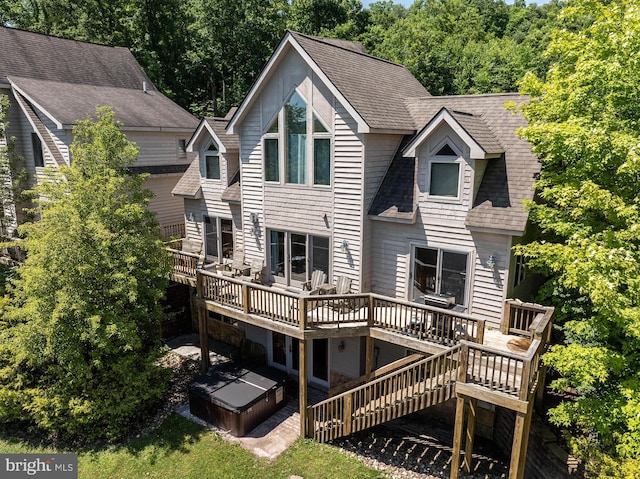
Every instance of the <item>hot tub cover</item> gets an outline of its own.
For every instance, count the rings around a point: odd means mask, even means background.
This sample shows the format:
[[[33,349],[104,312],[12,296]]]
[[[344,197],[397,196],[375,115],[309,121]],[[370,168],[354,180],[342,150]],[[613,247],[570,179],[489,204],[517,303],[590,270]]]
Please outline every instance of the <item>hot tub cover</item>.
[[[189,385],[189,392],[193,396],[202,398],[227,410],[236,413],[242,412],[258,401],[267,391],[281,387],[287,378],[286,374],[265,366],[250,366],[233,363],[225,363],[209,370],[208,372],[195,378]]]

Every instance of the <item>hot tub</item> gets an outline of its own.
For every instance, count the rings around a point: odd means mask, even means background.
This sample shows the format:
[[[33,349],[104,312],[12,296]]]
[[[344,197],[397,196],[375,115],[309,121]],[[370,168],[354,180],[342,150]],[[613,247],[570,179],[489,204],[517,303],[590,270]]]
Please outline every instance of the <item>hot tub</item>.
[[[283,406],[286,402],[286,374],[265,366],[247,367],[231,363],[227,363],[211,369],[206,373],[194,379],[189,385],[190,413],[220,428],[228,431],[235,436],[244,436]]]

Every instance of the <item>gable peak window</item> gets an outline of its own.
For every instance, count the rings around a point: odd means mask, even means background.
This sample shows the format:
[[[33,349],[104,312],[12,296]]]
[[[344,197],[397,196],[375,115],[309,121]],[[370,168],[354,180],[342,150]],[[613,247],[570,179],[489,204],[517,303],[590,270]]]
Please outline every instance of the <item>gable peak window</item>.
[[[429,170],[428,174],[429,188],[429,195],[436,197],[456,199],[460,196],[461,163],[460,157],[447,142],[442,147],[438,149],[429,162]]]
[[[206,178],[209,179],[220,180],[220,158],[218,148],[216,144],[213,141],[208,148],[205,153],[205,166]]]
[[[312,185],[331,185],[331,134],[329,129],[317,115],[298,92],[294,91],[282,109],[264,133],[263,140],[264,181],[280,183],[282,177],[285,184]]]

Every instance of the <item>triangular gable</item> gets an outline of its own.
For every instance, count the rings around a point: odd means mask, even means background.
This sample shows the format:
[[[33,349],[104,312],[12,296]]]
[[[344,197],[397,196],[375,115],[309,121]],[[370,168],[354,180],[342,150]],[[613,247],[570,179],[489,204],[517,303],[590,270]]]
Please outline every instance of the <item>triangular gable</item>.
[[[493,135],[488,127],[480,117],[467,113],[450,110],[444,106],[422,129],[407,146],[403,152],[403,156],[408,157],[415,157],[417,148],[442,124],[447,124],[470,149],[470,158],[475,159],[483,159],[503,153],[504,149]]]
[[[47,127],[44,125],[27,99],[17,91],[14,90],[14,96],[17,102],[31,126],[33,130],[47,149],[58,166],[62,166],[66,164],[64,157],[51,136]]]
[[[208,134],[215,142],[218,147],[218,151],[223,154],[229,151],[238,151],[238,139],[237,135],[229,134],[225,134],[224,129],[228,119],[216,118],[203,118],[188,142],[186,148],[188,152],[193,152],[196,145],[199,142]]]
[[[231,134],[237,133],[237,126],[243,121],[245,116],[250,109],[263,87],[265,83],[271,76],[278,64],[283,54],[286,54],[288,47],[294,49],[310,67],[316,75],[342,105],[356,122],[360,133],[368,133],[370,130],[369,126],[364,119],[347,100],[299,43],[292,32],[288,31],[285,35],[256,80],[229,122],[227,128],[227,132]]]

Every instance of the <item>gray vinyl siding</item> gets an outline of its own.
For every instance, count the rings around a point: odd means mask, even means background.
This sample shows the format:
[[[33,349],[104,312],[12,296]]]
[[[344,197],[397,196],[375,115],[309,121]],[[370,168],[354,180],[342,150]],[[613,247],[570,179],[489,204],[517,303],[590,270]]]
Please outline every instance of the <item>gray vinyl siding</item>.
[[[363,159],[364,151],[362,135],[356,133],[357,127],[355,122],[341,105],[336,105],[335,111],[334,134],[335,152],[334,157],[334,206],[333,273],[334,277],[343,275],[352,278],[352,291],[361,291],[362,239],[364,202],[363,193]],[[349,242],[349,248],[347,253],[343,253],[340,248],[344,239]]]
[[[182,198],[174,197],[171,193],[180,177],[179,175],[173,175],[169,176],[157,177],[148,178],[143,186],[150,189],[154,192],[155,196],[151,199],[150,210],[156,212],[159,223],[164,226],[180,223],[184,221],[184,207]]]
[[[172,165],[182,164],[187,165],[189,162],[186,156],[180,152],[178,140],[183,139],[188,140],[188,134],[178,135],[172,132],[147,132],[125,131],[128,140],[135,142],[139,149],[139,154],[134,166],[138,167],[147,166]]]
[[[499,326],[506,294],[507,271],[509,266],[510,254],[509,248],[510,242],[510,236],[486,233],[472,233],[476,249],[474,286],[470,313],[476,317],[484,318],[496,327]],[[493,269],[488,268],[487,262],[490,255],[495,257],[495,265]]]
[[[239,232],[242,236],[246,258],[265,259],[265,229],[263,185],[262,176],[262,147],[261,138],[262,126],[260,116],[260,106],[254,108],[246,117],[242,126],[240,150],[241,187],[242,203],[242,220]],[[252,236],[252,227],[249,217],[250,213],[256,213],[258,217],[258,236]],[[247,225],[246,230],[243,225]]]

